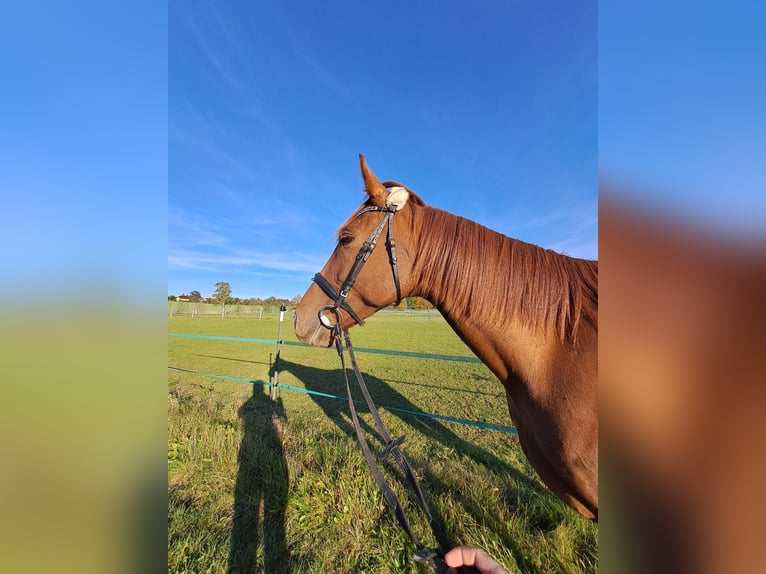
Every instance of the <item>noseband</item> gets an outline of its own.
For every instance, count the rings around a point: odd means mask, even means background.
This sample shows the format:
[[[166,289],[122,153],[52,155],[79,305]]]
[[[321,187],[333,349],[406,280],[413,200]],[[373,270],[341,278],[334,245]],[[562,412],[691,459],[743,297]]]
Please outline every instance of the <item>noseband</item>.
[[[375,211],[384,212],[385,216],[360,249],[350,270],[339,291],[335,289],[325,277],[318,273],[313,277],[313,281],[320,287],[325,294],[333,300],[333,304],[324,306],[318,311],[320,321],[324,326],[331,329],[334,327],[323,313],[327,311],[334,312],[340,324],[340,309],[347,312],[358,325],[365,325],[363,321],[348,303],[346,299],[363,267],[376,246],[383,229],[387,225],[387,238],[386,242],[396,290],[396,305],[401,301],[401,292],[395,250],[395,242],[393,234],[392,219],[394,214],[398,209],[396,205],[382,207],[372,206],[364,208],[356,215],[354,220],[365,213]]]

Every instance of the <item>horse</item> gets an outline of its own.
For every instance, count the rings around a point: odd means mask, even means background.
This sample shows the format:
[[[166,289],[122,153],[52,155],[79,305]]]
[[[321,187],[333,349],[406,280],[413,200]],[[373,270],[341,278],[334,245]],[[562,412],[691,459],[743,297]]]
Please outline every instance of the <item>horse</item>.
[[[344,331],[404,297],[421,296],[434,305],[465,344],[485,363],[504,386],[509,413],[524,453],[546,486],[565,503],[588,519],[598,521],[598,402],[597,379],[598,307],[598,262],[570,257],[501,234],[465,218],[428,205],[415,192],[399,182],[379,182],[360,153],[359,161],[367,199],[340,227],[334,251],[301,300],[294,313],[294,331],[301,342],[326,348],[335,342],[334,320]],[[387,251],[374,248],[387,226]]]

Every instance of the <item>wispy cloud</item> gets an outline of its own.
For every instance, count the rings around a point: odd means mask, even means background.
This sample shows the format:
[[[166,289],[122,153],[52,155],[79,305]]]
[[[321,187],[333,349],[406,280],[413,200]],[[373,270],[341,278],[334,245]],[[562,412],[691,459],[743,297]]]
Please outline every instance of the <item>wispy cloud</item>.
[[[557,208],[532,215],[526,215],[527,210],[519,209],[509,213],[507,217],[499,217],[499,214],[484,214],[480,222],[495,230],[508,236],[539,245],[546,248],[575,257],[590,258],[597,258],[597,233],[598,219],[595,201],[583,200],[577,202],[572,202],[562,208]]]
[[[249,247],[255,242],[271,245],[271,240],[258,239],[265,234],[268,239],[274,235],[274,226],[283,226],[288,236],[293,230],[296,221],[302,220],[303,216],[287,210],[241,220],[221,218],[211,221],[179,208],[171,208],[169,215],[168,269],[173,270],[221,271],[242,271],[265,270],[296,273],[315,272],[323,266],[327,255],[294,248],[294,243],[285,241],[280,249],[256,248]],[[312,246],[310,242],[304,240],[303,245]],[[273,228],[268,230],[263,227]]]
[[[168,268],[174,270],[224,271],[233,269],[239,272],[249,269],[307,273],[315,272],[323,266],[324,260],[316,255],[298,252],[269,252],[253,250],[233,250],[214,253],[199,250],[174,249],[169,252],[168,261]]]
[[[229,241],[225,227],[198,220],[189,213],[171,206],[168,215],[168,242],[171,249],[175,246],[179,246],[192,244],[198,247],[224,247]]]
[[[312,46],[307,44],[309,39],[305,36],[299,36],[290,28],[284,27],[282,31],[288,42],[289,47],[298,60],[313,77],[352,107],[358,112],[364,111],[365,107],[362,102],[354,93],[350,84],[331,71],[330,67],[321,61],[319,46]]]
[[[571,216],[561,220],[563,224],[548,234],[552,242],[544,247],[575,257],[594,259],[598,258],[598,225],[597,208],[593,205],[581,205]]]
[[[241,90],[241,85],[237,75],[236,68],[229,63],[226,56],[227,50],[218,48],[213,45],[210,35],[202,30],[192,17],[190,12],[185,12],[184,22],[186,30],[190,33],[208,65],[224,80],[229,87],[237,91]],[[219,30],[224,31],[230,40],[231,38],[226,27],[222,25],[222,20],[218,14],[214,13],[215,17],[211,19],[218,23]]]

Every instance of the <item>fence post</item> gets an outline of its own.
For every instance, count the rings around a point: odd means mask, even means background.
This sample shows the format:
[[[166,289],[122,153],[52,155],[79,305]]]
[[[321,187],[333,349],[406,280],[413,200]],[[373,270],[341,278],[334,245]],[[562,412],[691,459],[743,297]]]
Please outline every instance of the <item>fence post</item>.
[[[280,308],[279,325],[278,330],[277,347],[274,365],[274,372],[271,390],[271,399],[272,401],[276,400],[278,383],[279,362],[282,339],[282,328],[284,319],[284,315],[287,307],[283,305]]]

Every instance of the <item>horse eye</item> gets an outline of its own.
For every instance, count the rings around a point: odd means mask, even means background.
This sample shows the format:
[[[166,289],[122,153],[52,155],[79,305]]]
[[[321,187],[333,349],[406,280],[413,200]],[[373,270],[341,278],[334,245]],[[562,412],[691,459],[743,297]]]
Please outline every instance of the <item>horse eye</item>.
[[[350,244],[354,239],[353,235],[352,236],[347,235],[340,238],[339,243],[344,246]]]

